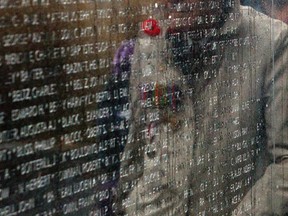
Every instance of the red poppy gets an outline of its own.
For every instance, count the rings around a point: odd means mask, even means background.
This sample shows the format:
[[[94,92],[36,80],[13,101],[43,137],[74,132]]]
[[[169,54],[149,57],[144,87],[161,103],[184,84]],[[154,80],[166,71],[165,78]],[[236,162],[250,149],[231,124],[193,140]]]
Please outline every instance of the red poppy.
[[[156,36],[160,34],[160,27],[158,26],[158,22],[154,19],[149,19],[145,20],[142,24],[142,28],[144,32],[150,36]]]

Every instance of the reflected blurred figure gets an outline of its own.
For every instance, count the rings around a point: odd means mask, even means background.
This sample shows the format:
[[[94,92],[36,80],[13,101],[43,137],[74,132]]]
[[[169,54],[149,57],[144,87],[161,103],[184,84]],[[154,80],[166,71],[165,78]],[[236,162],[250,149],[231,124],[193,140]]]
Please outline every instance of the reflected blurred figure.
[[[281,0],[267,1],[269,0],[262,1],[258,0],[254,1],[250,0],[241,0],[241,4],[245,5],[249,5],[262,12],[272,17],[273,18],[280,20],[286,23],[288,23],[288,1],[286,0]]]
[[[272,17],[276,19],[282,20],[284,22],[288,24],[288,1],[286,0],[274,0],[272,4],[272,1],[263,1],[262,5],[263,5],[264,12]]]
[[[131,94],[130,101],[131,114],[128,140],[121,158],[120,178],[114,215],[145,216],[229,215],[284,215],[288,213],[288,101],[287,97],[288,93],[288,32],[285,24],[260,13],[249,7],[241,6],[239,0],[184,1],[168,0],[157,3],[151,15],[153,19],[149,19],[144,22],[137,38],[133,43],[133,58],[129,57],[131,66],[130,83]],[[131,42],[120,49],[130,57]],[[121,58],[126,59],[117,53]]]

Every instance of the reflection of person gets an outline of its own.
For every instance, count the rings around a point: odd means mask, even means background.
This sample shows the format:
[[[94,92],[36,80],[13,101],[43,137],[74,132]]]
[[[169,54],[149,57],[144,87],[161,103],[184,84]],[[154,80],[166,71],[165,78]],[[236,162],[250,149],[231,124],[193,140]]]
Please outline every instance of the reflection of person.
[[[130,79],[131,99],[131,118],[130,135],[121,160],[120,178],[116,212],[117,215],[274,215],[284,215],[288,213],[288,132],[287,87],[288,41],[286,25],[279,21],[274,21],[271,27],[271,18],[260,14],[249,7],[240,6],[238,0],[214,1],[214,7],[199,6],[200,0],[194,0],[193,4],[198,6],[194,8],[187,3],[168,2],[169,10],[164,10],[163,14],[159,13],[158,19],[169,17],[169,22],[159,22],[162,34],[152,37],[141,33],[135,43]]]
[[[241,3],[246,5],[250,5],[254,7],[258,10],[276,19],[282,20],[283,22],[288,23],[288,4],[287,0],[282,0],[266,1],[262,1],[258,0],[258,1],[241,0]]]
[[[282,20],[284,22],[288,24],[288,2],[285,0],[274,0],[273,2],[271,1],[263,1],[262,4],[263,9],[267,14],[276,19]]]

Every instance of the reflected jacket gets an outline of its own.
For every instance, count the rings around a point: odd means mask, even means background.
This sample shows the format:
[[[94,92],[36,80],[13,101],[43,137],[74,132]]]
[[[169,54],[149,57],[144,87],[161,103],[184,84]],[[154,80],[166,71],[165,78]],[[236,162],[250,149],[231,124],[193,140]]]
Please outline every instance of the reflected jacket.
[[[121,158],[120,178],[115,209],[115,215],[259,215],[288,215],[288,209],[288,93],[288,37],[287,26],[280,21],[272,19],[250,8],[238,5],[233,13],[229,14],[226,23],[214,34],[210,32],[208,38],[196,43],[189,39],[192,34],[168,34],[163,30],[161,35],[154,37],[140,35],[136,40],[131,63],[130,86],[131,111],[129,137]]]

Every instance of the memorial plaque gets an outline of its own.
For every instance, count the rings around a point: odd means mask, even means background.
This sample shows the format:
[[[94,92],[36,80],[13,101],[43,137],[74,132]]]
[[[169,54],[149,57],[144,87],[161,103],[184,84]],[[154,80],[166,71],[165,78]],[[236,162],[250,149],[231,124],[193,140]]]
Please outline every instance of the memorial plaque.
[[[50,215],[87,215],[91,216],[130,215],[288,215],[287,178],[287,144],[287,62],[288,56],[286,24],[273,18],[285,20],[284,14],[285,3],[280,1],[268,3],[241,1],[244,5],[251,4],[263,14],[250,7],[240,5],[240,0],[174,1],[74,0],[0,0],[0,197],[0,216],[25,215],[45,216]]]
[[[129,24],[126,19],[128,4],[121,1],[68,0],[14,1],[6,0],[0,2],[0,30],[1,104],[0,159],[1,163],[0,172],[1,191],[0,206],[0,215],[107,215],[110,207],[112,188],[116,186],[117,170],[119,163],[119,143],[124,142],[126,134],[118,132],[127,130],[124,122],[118,122],[112,121],[115,107],[120,105],[114,102],[120,97],[128,99],[128,89],[123,88],[117,91],[113,96],[107,87],[111,75],[110,71],[114,53],[119,43],[127,37],[127,33],[133,34],[136,30],[131,19]]]

